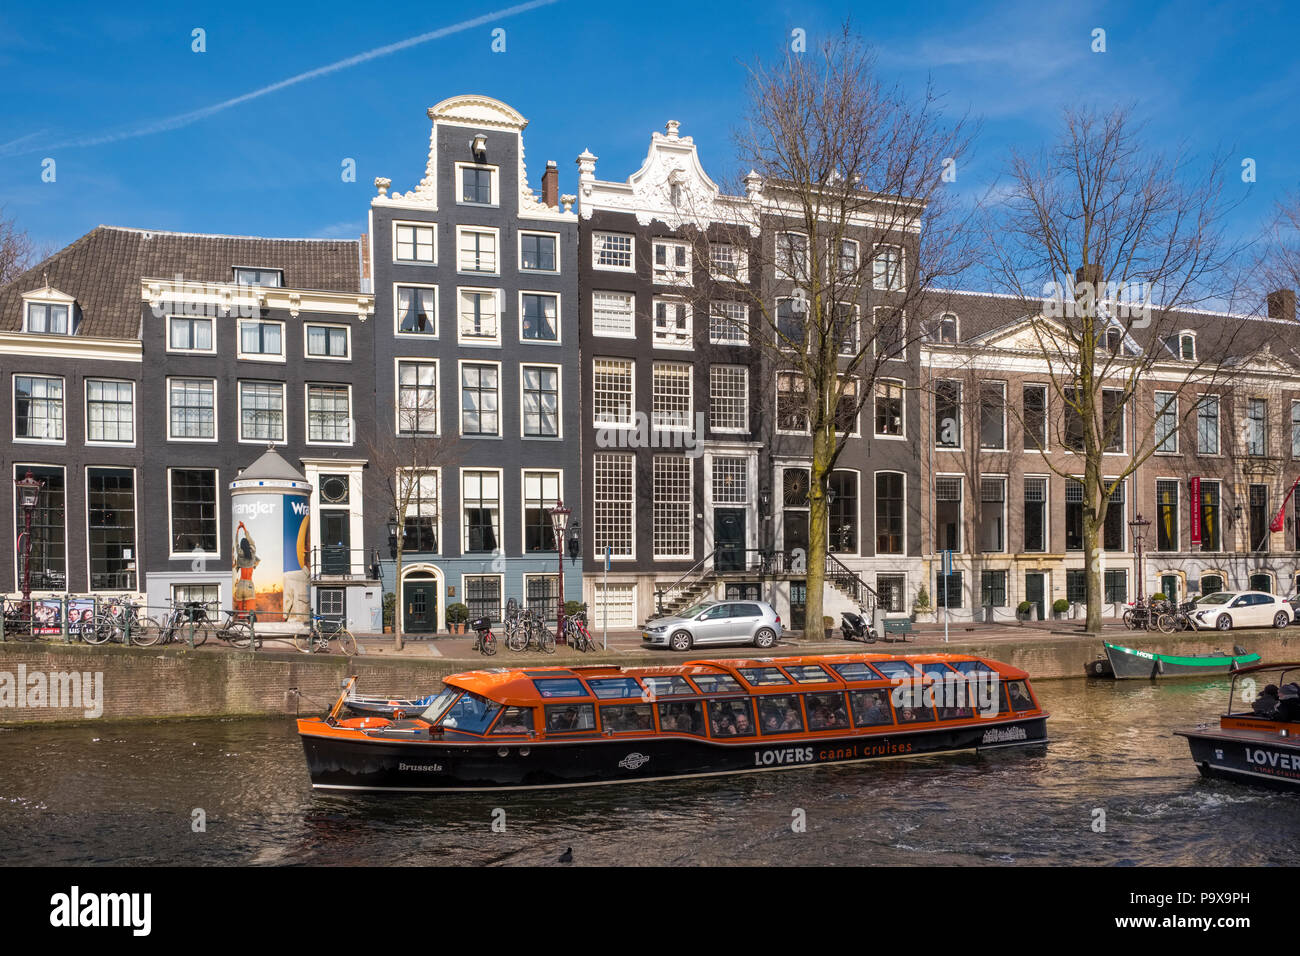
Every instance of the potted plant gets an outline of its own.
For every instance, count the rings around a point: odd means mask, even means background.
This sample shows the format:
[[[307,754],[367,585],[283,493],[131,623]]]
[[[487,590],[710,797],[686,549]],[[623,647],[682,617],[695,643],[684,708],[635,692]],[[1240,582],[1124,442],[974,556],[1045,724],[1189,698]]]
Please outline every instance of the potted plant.
[[[1028,620],[1031,610],[1034,606],[1031,602],[1024,600],[1017,605],[1017,616],[1018,620],[1023,621]]]
[[[935,610],[931,605],[930,598],[926,586],[922,585],[919,590],[913,605],[913,620],[918,623],[933,623]]]
[[[395,592],[389,591],[384,594],[382,610],[382,625],[384,633],[391,633],[393,628],[396,610],[396,596]]]
[[[1060,620],[1064,618],[1065,613],[1070,609],[1070,604],[1065,598],[1059,598],[1053,602],[1052,608],[1055,615],[1056,619]]]
[[[469,610],[468,606],[462,603],[453,603],[447,607],[446,614],[446,618],[449,628],[453,634],[463,634],[465,623],[468,619],[469,615]]]
[[[822,616],[823,626],[826,641],[831,641],[833,638],[835,620],[830,616]]]

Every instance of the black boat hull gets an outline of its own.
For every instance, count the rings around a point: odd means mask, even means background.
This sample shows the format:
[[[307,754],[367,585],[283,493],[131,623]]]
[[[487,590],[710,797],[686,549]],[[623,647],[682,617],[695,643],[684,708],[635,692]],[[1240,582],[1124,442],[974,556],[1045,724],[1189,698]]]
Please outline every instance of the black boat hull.
[[[1240,666],[1252,664],[1259,660],[1258,655],[1244,655],[1240,658],[1223,655],[1208,655],[1201,658],[1188,656],[1160,655],[1104,644],[1105,652],[1115,679],[1155,679],[1161,677],[1211,676],[1231,673]]]
[[[1188,738],[1192,757],[1202,776],[1285,790],[1300,791],[1300,741],[1284,744],[1278,740],[1245,740],[1216,731],[1177,731],[1178,735]]]
[[[953,752],[1046,744],[1046,715],[968,725],[899,730],[886,734],[830,737],[795,741],[728,743],[680,736],[606,737],[585,740],[536,742],[504,741],[499,745],[372,737],[360,740],[301,732],[301,737],[313,786],[318,789],[434,792],[572,787],[720,775]]]

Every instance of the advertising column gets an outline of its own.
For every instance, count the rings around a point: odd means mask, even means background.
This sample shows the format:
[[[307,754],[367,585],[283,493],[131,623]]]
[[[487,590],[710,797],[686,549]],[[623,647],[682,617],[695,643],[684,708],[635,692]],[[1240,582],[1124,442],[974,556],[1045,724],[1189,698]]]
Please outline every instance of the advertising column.
[[[257,625],[282,623],[307,625],[310,609],[308,561],[311,486],[303,477],[292,477],[291,467],[271,451],[229,484],[232,500],[232,566],[234,609],[256,613]],[[267,458],[273,454],[282,467],[266,468]]]

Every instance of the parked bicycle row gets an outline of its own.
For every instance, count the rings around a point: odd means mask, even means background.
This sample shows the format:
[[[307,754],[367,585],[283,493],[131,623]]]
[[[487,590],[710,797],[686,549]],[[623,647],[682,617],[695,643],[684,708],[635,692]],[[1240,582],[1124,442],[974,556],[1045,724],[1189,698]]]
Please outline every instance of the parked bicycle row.
[[[356,639],[344,622],[315,614],[295,632],[257,635],[257,612],[234,609],[223,609],[198,601],[176,602],[164,608],[150,608],[125,598],[71,597],[55,600],[5,600],[0,623],[0,640],[77,641],[93,645],[112,643],[147,647],[176,643],[198,648],[210,640],[226,642],[234,648],[257,650],[266,642],[287,643],[304,653],[339,652],[350,656],[358,651]]]
[[[511,599],[504,608],[502,628],[504,642],[511,651],[522,652],[532,649],[554,654],[561,635],[549,626],[544,612],[531,607],[521,609],[515,600]],[[565,616],[562,632],[562,642],[582,652],[596,651],[597,644],[587,628],[585,605],[578,613]],[[487,657],[497,653],[497,639],[492,629],[492,617],[484,616],[471,621],[471,628],[477,634],[472,648]]]

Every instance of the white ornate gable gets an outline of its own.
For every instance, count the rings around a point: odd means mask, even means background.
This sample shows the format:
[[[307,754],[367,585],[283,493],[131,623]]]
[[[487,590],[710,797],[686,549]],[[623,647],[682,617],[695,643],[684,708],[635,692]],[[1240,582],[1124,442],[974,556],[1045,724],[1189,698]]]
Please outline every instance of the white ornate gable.
[[[582,217],[589,219],[596,208],[634,213],[641,226],[657,220],[674,230],[687,223],[705,228],[716,222],[747,224],[754,235],[759,234],[758,221],[743,199],[722,195],[720,189],[702,168],[693,138],[679,136],[679,121],[668,121],[665,133],[653,132],[648,155],[640,168],[624,183],[600,181],[595,178],[596,157],[586,150],[578,157],[579,177],[579,199]]]

